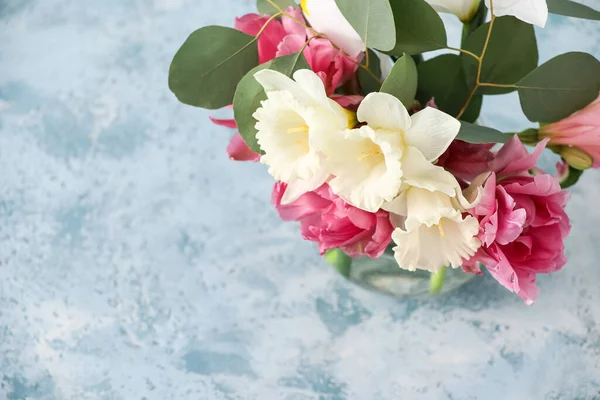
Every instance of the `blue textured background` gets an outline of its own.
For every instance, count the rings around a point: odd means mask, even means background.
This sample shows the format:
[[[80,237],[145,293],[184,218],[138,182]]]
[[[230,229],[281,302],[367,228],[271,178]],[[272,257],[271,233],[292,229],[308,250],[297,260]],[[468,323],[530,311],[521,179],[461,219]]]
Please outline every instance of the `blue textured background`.
[[[429,301],[395,300],[364,291],[344,281],[319,258],[313,245],[301,240],[297,224],[281,222],[269,203],[272,181],[262,165],[228,161],[224,149],[232,132],[209,124],[207,112],[179,104],[167,88],[167,73],[171,57],[190,32],[206,24],[232,25],[233,17],[253,10],[252,0],[0,0],[0,399],[195,399],[576,399],[600,398],[600,268],[598,264],[600,175],[595,171],[586,173],[568,205],[574,229],[567,241],[570,262],[561,272],[538,279],[542,290],[539,301],[529,308],[489,277],[477,278],[452,295]],[[600,23],[552,17],[546,30],[538,30],[542,62],[561,52],[578,49],[600,56]],[[515,94],[486,99],[482,120],[508,130],[527,127]],[[444,17],[454,39],[459,35],[455,18]],[[599,6],[599,0],[588,0],[586,4]]]

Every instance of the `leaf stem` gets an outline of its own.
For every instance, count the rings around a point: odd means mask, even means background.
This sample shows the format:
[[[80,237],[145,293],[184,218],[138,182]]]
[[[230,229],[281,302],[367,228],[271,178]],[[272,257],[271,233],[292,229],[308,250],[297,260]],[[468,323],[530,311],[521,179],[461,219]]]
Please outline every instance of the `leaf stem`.
[[[255,40],[257,40],[261,35],[267,27],[271,21],[272,22],[275,19],[284,14],[280,11],[269,18],[261,28],[255,36]]]
[[[478,56],[475,54],[469,51],[464,49],[451,47],[447,46],[446,49],[460,52],[468,55],[474,58],[478,61],[480,60],[480,56]]]
[[[455,118],[459,119],[464,114],[468,107],[478,88],[482,86],[480,81],[482,69],[483,60],[490,40],[493,27],[496,18],[493,13],[493,0],[490,0],[490,10],[492,14],[485,42],[483,47],[482,52],[478,60],[478,66],[476,76],[475,83],[466,100],[463,106]]]

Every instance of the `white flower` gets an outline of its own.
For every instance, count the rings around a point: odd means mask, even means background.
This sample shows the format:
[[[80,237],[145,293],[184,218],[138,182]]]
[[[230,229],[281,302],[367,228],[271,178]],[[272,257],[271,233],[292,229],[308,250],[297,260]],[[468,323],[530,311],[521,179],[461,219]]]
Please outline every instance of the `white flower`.
[[[302,194],[318,187],[328,179],[329,173],[323,169],[322,157],[315,148],[313,144],[315,137],[322,137],[348,128],[349,114],[339,105],[327,97],[322,80],[311,70],[299,70],[294,73],[294,80],[276,71],[266,69],[256,73],[255,78],[264,87],[268,99],[261,102],[261,107],[252,115],[256,120],[257,140],[261,148],[265,153],[261,158],[261,162],[269,166],[269,172],[275,179],[288,183],[288,188],[282,202],[285,204],[293,201]]]
[[[492,5],[494,15],[499,17],[500,16],[511,15],[525,22],[543,27],[545,26],[548,16],[548,8],[546,0],[493,0]],[[486,6],[490,7],[490,0],[485,0]]]
[[[482,0],[426,0],[436,11],[450,13],[455,15],[463,22],[467,22],[471,21],[477,10],[481,1]],[[496,3],[494,0],[494,4]]]
[[[453,196],[456,188],[456,180],[442,168],[432,164],[447,148],[460,130],[460,122],[435,108],[427,108],[411,116],[399,100],[391,95],[382,93],[371,93],[360,104],[357,114],[358,120],[368,124],[357,129],[348,130],[342,135],[322,136],[319,145],[326,157],[327,165],[334,177],[329,183],[333,191],[352,205],[370,212],[375,212],[386,202],[392,201],[399,193],[402,185],[416,186],[433,191],[438,190]]]
[[[366,50],[366,46],[360,36],[343,15],[337,6],[335,0],[301,0],[300,3],[306,18],[313,28],[320,33],[327,35],[328,39],[336,45],[343,49],[349,56],[356,57],[362,52]]]
[[[479,224],[476,218],[470,215],[463,217],[464,208],[460,205],[459,198],[460,188],[457,189],[457,197],[452,197],[439,191],[432,191],[414,187],[406,189],[393,203],[388,204],[386,208],[390,211],[406,217],[403,226],[396,227],[391,236],[397,246],[393,249],[396,260],[401,268],[413,271],[419,269],[435,272],[440,268],[446,266],[459,267],[463,261],[473,256],[482,243],[476,236],[479,231]],[[468,208],[473,205],[467,203]]]

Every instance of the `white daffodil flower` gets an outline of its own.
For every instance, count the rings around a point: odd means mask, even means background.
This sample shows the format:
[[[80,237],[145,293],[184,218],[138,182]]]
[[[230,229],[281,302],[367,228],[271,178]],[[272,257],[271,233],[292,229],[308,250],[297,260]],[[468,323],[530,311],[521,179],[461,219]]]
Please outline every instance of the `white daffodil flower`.
[[[548,8],[546,0],[493,0],[492,4],[493,14],[498,17],[500,16],[511,15],[525,22],[543,27],[545,26],[548,16]],[[486,6],[490,8],[490,0],[485,0]]]
[[[467,22],[471,21],[477,10],[481,1],[482,0],[426,0],[436,11],[448,13],[456,15],[462,22]],[[494,0],[494,4],[496,3]]]
[[[370,93],[361,103],[357,112],[357,119],[368,124],[357,129],[348,130],[342,135],[323,137],[318,143],[326,157],[328,168],[335,177],[329,183],[333,191],[346,201],[359,208],[372,212],[376,211],[385,203],[395,199],[403,185],[415,186],[432,191],[440,191],[454,197],[457,181],[443,168],[432,164],[447,148],[458,133],[460,124],[458,120],[434,108],[426,108],[411,117],[398,99],[386,93]]]
[[[479,224],[476,218],[470,215],[463,217],[463,209],[457,199],[439,191],[431,191],[421,188],[411,187],[403,191],[394,202],[387,205],[386,209],[405,217],[403,226],[396,227],[392,234],[392,238],[397,246],[393,248],[395,258],[401,268],[412,271],[419,269],[435,272],[440,268],[446,266],[459,267],[463,261],[473,256],[482,243],[476,236],[479,231]],[[457,182],[457,191],[461,192]]]
[[[351,57],[356,57],[362,52],[366,50],[366,45],[354,28],[350,24],[343,15],[337,6],[335,0],[301,0],[300,3],[306,19],[317,32],[327,35],[328,39],[336,45],[341,48]]]
[[[317,188],[327,180],[329,173],[323,169],[322,157],[313,145],[314,138],[330,135],[335,132],[342,132],[349,127],[349,121],[355,118],[338,104],[327,97],[324,86],[320,78],[310,70],[299,70],[294,73],[294,80],[281,73],[266,69],[255,73],[255,79],[264,87],[268,99],[261,102],[261,107],[256,110],[253,116],[257,121],[255,127],[257,131],[256,137],[261,149],[265,152],[260,161],[269,166],[269,172],[275,179],[288,183],[288,188],[282,201],[285,204],[293,201],[306,192]]]

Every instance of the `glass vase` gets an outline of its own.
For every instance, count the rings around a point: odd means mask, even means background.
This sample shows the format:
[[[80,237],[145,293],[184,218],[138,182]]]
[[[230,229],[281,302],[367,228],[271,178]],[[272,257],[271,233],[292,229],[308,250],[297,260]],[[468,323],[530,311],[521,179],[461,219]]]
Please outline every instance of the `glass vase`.
[[[475,275],[466,273],[460,268],[445,268],[440,272],[432,277],[432,273],[424,270],[410,271],[400,268],[392,255],[387,250],[382,256],[376,259],[365,257],[351,259],[346,257],[345,262],[339,262],[334,264],[339,273],[349,280],[367,289],[398,297],[424,297],[437,295],[449,292],[461,286],[475,277]]]

